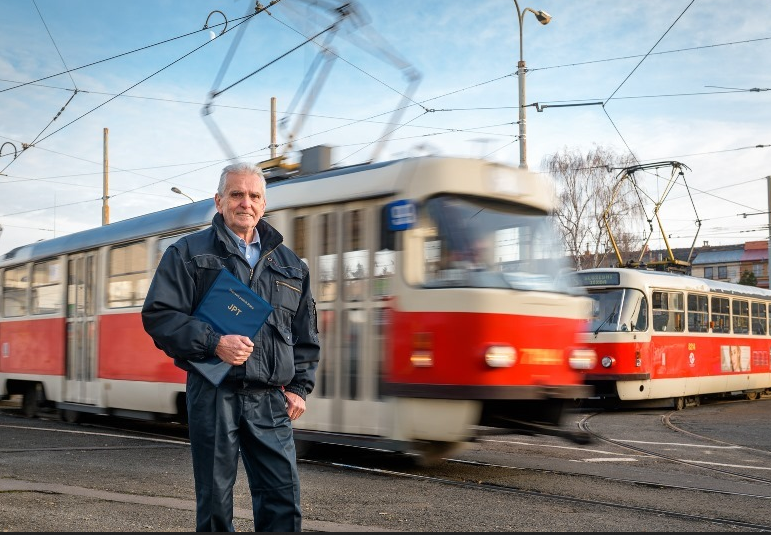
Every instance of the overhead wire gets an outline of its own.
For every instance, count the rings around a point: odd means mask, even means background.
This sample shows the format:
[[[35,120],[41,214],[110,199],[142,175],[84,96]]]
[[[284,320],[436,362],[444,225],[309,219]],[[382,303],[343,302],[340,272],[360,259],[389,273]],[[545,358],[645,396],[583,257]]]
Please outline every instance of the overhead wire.
[[[616,97],[614,96],[616,91],[627,81],[625,79],[624,81],[608,99],[609,101],[612,97],[612,99],[625,98],[644,98],[642,97]],[[480,84],[476,84],[468,87],[477,87],[484,84],[504,78],[512,76],[511,74],[506,75],[506,76],[495,79],[488,82],[484,82]],[[743,43],[746,42],[757,41],[755,40],[748,40],[746,41],[737,42],[731,43],[727,43],[716,45],[709,45],[712,46],[725,46],[729,44]],[[69,73],[71,72],[78,69],[88,66],[93,65],[100,62],[95,62],[88,65],[83,66],[76,69],[69,70],[65,71]],[[443,96],[444,96],[463,91],[466,88],[458,90],[442,95]],[[361,120],[357,120],[351,123],[352,124],[369,120],[370,119],[365,119]],[[618,129],[614,124],[614,127],[619,135],[622,139],[623,141],[623,137]],[[690,50],[698,48],[707,48],[710,46],[704,46],[702,47],[696,47],[689,49],[682,49],[685,50]],[[438,97],[432,97],[432,99],[429,99],[422,102],[427,102],[430,100],[434,100],[438,98],[441,98],[441,96],[436,96]],[[119,96],[124,96],[125,90],[114,97],[115,99]],[[416,117],[407,122],[404,126],[408,124],[410,124],[415,121]],[[32,82],[28,82],[15,87],[20,87],[23,85],[27,85],[31,83],[34,83],[34,81]],[[161,43],[176,39],[183,36],[179,36],[179,37],[158,43],[156,44],[161,44]],[[657,54],[670,53],[674,51],[668,51],[666,52],[657,52]],[[652,54],[649,50],[649,53],[642,57],[644,58]],[[377,115],[371,116],[371,118],[375,118],[379,116],[385,114],[379,114],[381,115]],[[121,54],[114,57],[112,58],[116,58],[125,55],[126,54]],[[0,90],[0,92],[9,90],[14,88],[6,88],[8,89]],[[38,80],[38,81],[43,80],[44,80],[51,77],[46,77]],[[460,131],[453,129],[449,129],[449,131],[453,132],[456,131]],[[420,125],[410,125],[413,127],[420,127]],[[422,104],[414,103],[420,105],[425,109],[426,108]],[[185,35],[190,35],[197,32],[189,32],[191,33]],[[128,89],[126,91],[134,87],[139,84],[135,84],[135,85]],[[729,150],[742,150],[740,149],[726,149]],[[613,123],[613,122],[608,115],[608,119],[611,120],[612,125]],[[149,47],[144,47],[142,49],[138,49],[136,50],[141,50]],[[111,99],[106,102],[101,105],[103,105],[113,99]],[[452,110],[440,110],[443,111],[454,111]],[[338,129],[336,128],[332,129],[327,131],[335,130]],[[434,111],[441,111],[439,110],[431,110]],[[624,139],[624,143],[626,144],[626,142]],[[630,73],[630,77],[631,75],[633,73]],[[60,128],[57,132],[61,130]],[[149,45],[152,46],[156,46],[154,45]],[[590,62],[585,62],[588,63],[592,63]],[[530,69],[533,70],[537,70],[535,69]],[[342,128],[343,127],[338,127],[338,128]],[[105,61],[107,60],[103,60],[101,61]],[[608,60],[606,61],[610,61],[612,60]],[[57,75],[53,75],[51,76],[55,76]],[[627,76],[628,80],[629,76]],[[606,116],[607,114],[607,110],[606,112]],[[48,137],[50,136],[46,136],[46,138]],[[52,134],[49,135],[53,135],[53,132]],[[691,4],[693,3],[692,1]],[[689,6],[690,8],[690,3]],[[202,30],[197,30],[200,31]],[[557,67],[552,67],[555,68]],[[67,123],[70,124],[72,123]],[[631,149],[630,152],[631,154]]]

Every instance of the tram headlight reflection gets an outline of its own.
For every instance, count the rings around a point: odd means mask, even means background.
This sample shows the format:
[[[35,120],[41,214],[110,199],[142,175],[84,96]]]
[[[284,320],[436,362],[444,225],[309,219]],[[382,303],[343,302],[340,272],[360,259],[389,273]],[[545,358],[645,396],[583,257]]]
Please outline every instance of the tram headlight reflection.
[[[516,350],[510,346],[489,346],[485,353],[485,361],[488,366],[495,368],[511,367],[516,363],[517,355]]]
[[[573,349],[570,354],[568,360],[570,367],[575,370],[589,370],[595,367],[597,360],[596,352],[592,349]]]

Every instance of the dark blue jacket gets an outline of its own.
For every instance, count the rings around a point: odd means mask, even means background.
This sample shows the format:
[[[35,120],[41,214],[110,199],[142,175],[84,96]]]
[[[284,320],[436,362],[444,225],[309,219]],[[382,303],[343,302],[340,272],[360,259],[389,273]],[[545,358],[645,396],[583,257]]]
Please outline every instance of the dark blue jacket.
[[[183,237],[166,250],[157,268],[142,309],[143,326],[158,348],[174,359],[176,365],[185,370],[192,370],[189,360],[213,356],[221,335],[215,332],[210,325],[191,316],[222,268],[227,269],[272,305],[274,309],[261,329],[253,339],[255,346],[252,354],[243,366],[234,366],[225,381],[243,381],[256,386],[280,386],[305,398],[313,389],[320,352],[315,302],[311,293],[308,267],[296,254],[283,244],[283,236],[267,222],[260,220],[257,226],[261,243],[261,255],[253,270],[227,233],[222,215],[217,212],[208,228]]]

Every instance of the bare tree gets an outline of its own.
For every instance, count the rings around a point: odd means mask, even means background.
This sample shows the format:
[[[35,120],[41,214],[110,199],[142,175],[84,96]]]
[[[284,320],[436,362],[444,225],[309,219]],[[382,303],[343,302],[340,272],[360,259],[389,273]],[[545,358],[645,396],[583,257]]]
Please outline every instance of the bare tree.
[[[631,251],[642,241],[643,233],[637,231],[635,221],[640,221],[641,208],[633,186],[628,181],[619,183],[618,178],[620,170],[630,165],[633,161],[630,155],[620,155],[609,148],[596,146],[583,155],[578,149],[566,148],[543,159],[542,168],[547,170],[555,181],[558,199],[555,215],[561,230],[564,243],[578,270],[600,266],[611,253],[610,240],[603,219],[603,213],[608,210],[607,216],[618,246],[622,251]],[[617,186],[621,188],[613,198],[614,190]]]

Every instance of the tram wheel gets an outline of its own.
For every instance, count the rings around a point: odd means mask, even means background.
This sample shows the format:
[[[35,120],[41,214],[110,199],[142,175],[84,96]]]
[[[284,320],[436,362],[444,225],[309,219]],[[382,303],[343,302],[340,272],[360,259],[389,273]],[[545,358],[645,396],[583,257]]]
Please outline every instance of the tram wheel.
[[[685,406],[685,399],[682,397],[676,397],[672,399],[674,400],[673,406],[674,404],[674,409],[677,411],[683,410]]]
[[[416,461],[418,466],[426,468],[434,467],[442,463],[446,456],[462,447],[460,443],[437,441],[420,442],[416,448],[418,455]]]
[[[22,398],[22,414],[28,418],[33,418],[37,416],[42,390],[41,386],[37,383],[28,387],[25,391]]]
[[[746,396],[747,400],[753,401],[759,399],[760,397],[760,393],[756,391],[752,392],[746,392]]]
[[[80,412],[68,409],[62,409],[59,411],[60,419],[68,423],[78,423],[82,417]]]

